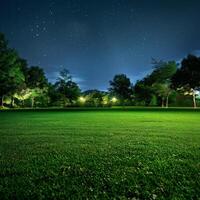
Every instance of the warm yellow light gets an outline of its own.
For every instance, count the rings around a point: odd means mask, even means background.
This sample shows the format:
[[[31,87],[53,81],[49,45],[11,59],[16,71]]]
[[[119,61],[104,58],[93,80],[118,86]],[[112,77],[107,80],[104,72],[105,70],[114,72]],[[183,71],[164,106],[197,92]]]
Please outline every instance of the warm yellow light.
[[[114,97],[110,100],[114,103],[118,102],[117,101],[117,99],[118,98]]]
[[[79,97],[79,101],[83,103],[87,100],[83,97]]]
[[[105,100],[104,99],[103,104],[108,104],[108,102],[109,101]]]

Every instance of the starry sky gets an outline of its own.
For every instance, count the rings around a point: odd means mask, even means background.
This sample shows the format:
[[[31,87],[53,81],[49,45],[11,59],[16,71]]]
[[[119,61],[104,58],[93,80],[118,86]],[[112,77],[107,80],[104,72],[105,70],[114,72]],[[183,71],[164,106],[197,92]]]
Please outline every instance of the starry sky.
[[[59,71],[63,68],[67,68],[83,90],[92,89],[106,90],[109,86],[109,82],[115,74],[124,73],[130,78],[133,83],[137,80],[142,78],[152,70],[151,61],[152,58],[167,60],[174,60],[179,61],[189,53],[200,54],[200,0],[85,0],[0,0],[0,32],[4,33],[9,41],[10,46],[17,49],[21,57],[28,60],[29,65],[38,65],[43,68],[50,82],[55,82]]]

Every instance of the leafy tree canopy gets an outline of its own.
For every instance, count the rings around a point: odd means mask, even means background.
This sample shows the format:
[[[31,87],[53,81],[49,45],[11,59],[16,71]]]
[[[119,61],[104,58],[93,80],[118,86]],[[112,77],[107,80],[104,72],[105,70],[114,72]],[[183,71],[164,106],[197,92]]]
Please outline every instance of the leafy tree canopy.
[[[132,91],[133,93],[131,82],[129,78],[124,74],[117,74],[119,75],[115,75],[112,81],[110,81],[110,86],[109,91],[118,97],[118,98],[126,100],[124,99],[131,99]]]

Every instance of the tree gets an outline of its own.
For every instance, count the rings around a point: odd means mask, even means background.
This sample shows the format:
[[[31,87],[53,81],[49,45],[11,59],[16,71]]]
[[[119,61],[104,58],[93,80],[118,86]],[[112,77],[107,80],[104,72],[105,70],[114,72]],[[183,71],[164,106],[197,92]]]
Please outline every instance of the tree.
[[[85,95],[86,102],[85,102],[87,106],[93,106],[98,107],[103,105],[104,100],[105,92],[103,92],[95,89],[93,90],[89,90],[85,91],[81,94],[83,94],[84,97]]]
[[[8,47],[8,41],[6,39],[4,34],[0,32],[0,54],[6,51],[7,51]]]
[[[159,83],[157,82],[152,85],[154,91],[156,95],[160,97],[162,102],[162,107],[164,107],[164,103],[166,100],[166,105],[165,103],[166,108],[168,107],[169,97],[169,96],[172,91],[170,87],[170,83]]]
[[[149,80],[148,81],[148,76],[143,79],[144,80],[137,81],[134,87],[134,90],[136,101],[141,103],[141,101],[142,103],[143,101],[146,106],[150,105],[151,102],[154,95],[154,91],[152,87],[148,82]]]
[[[152,61],[153,66],[153,70],[151,74],[146,76],[143,80],[137,81],[134,88],[135,95],[137,100],[141,102],[143,100],[145,105],[149,105],[152,103],[152,99],[154,103],[155,102],[157,102],[160,98],[162,103],[162,107],[164,107],[164,102],[166,102],[166,107],[168,107],[169,95],[170,95],[172,91],[171,86],[171,77],[176,73],[177,67],[176,62],[173,61],[165,62],[161,60],[159,61],[158,61],[154,59]],[[155,100],[155,95],[157,98],[157,100]]]
[[[35,88],[30,89],[30,93],[29,97],[31,98],[31,107],[33,108],[35,106],[35,102],[36,98],[46,95],[44,94],[47,93],[46,89],[48,88],[41,88],[37,87]]]
[[[133,91],[130,79],[124,74],[117,74],[119,75],[115,75],[112,81],[110,81],[110,87],[109,89],[110,93],[111,93],[119,98],[122,102],[124,105],[124,101],[127,100],[131,100],[131,96],[133,92]]]
[[[168,107],[169,97],[172,91],[171,84],[171,79],[176,72],[177,70],[177,65],[175,61],[163,62],[165,61],[157,61],[154,59],[152,63],[154,65],[154,69],[150,76],[149,75],[149,79],[155,92],[156,95],[157,93],[157,96],[161,97],[162,103],[162,107],[164,107],[164,100],[166,103],[166,108]]]
[[[13,96],[16,91],[21,88],[24,83],[25,79],[23,72],[21,70],[21,64],[19,61],[19,57],[15,50],[9,49],[3,49],[5,50],[0,50],[0,88],[1,88],[0,92],[1,102],[1,106],[3,106],[5,94],[11,96],[12,100],[11,103],[13,107],[14,101],[14,100]]]
[[[20,90],[14,94],[14,97],[20,101],[22,101],[22,106],[24,107],[25,104],[24,103],[25,100],[30,98],[31,94],[31,90],[29,88],[25,88],[21,90]]]
[[[80,89],[78,85],[74,82],[73,83],[72,78],[68,70],[64,69],[62,71],[61,69],[60,75],[57,82],[55,84],[56,89],[60,95],[61,98],[64,102],[65,107],[68,103],[71,105],[72,105],[73,101],[77,100],[80,95]]]
[[[45,74],[42,68],[41,68],[37,66],[33,66],[29,68],[27,74],[27,84],[29,88],[37,88],[35,87],[41,88],[45,87],[47,84],[47,80],[45,76]]]
[[[37,66],[33,66],[29,68],[27,72],[27,86],[30,90],[32,94],[30,95],[31,101],[31,106],[34,107],[35,102],[35,98],[41,95],[46,90],[45,88],[47,87],[48,83],[46,78],[43,69]]]
[[[56,87],[55,84],[49,83],[48,84],[48,89],[47,94],[49,98],[49,105],[58,105],[59,103],[60,96],[59,92],[58,92]]]
[[[184,58],[181,63],[181,68],[178,69],[176,73],[172,78],[172,80],[173,86],[179,90],[184,90],[185,95],[191,95],[193,100],[193,107],[195,108],[197,107],[196,102],[196,91],[199,90],[200,86],[200,57],[199,57],[192,55],[188,55],[187,58]]]
[[[68,70],[64,68],[64,69],[61,70],[59,76],[58,80],[61,81],[66,81],[64,82],[72,81],[72,76],[70,74],[69,70]]]
[[[8,54],[7,50],[8,52],[8,48],[7,46],[8,42],[7,42],[3,33],[0,33],[0,96],[1,106],[3,106],[4,101],[4,97],[7,92],[8,82],[7,78],[8,76],[9,70],[7,65],[8,59],[8,55],[6,54]]]

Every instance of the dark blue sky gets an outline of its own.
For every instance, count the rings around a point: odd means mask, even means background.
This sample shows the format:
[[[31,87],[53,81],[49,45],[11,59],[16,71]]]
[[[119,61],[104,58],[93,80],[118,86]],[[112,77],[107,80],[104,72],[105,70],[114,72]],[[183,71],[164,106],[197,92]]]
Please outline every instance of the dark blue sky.
[[[55,81],[59,70],[64,67],[70,70],[76,81],[78,82],[82,89],[94,88],[104,90],[108,88],[109,82],[116,73],[125,73],[130,77],[133,82],[141,78],[151,70],[151,58],[170,60],[179,60],[187,54],[192,52],[199,53],[200,45],[200,1],[196,0],[92,0],[0,0],[0,31],[6,35],[10,43],[10,46],[16,48],[21,56],[28,60],[29,65],[38,65],[43,67],[50,81]]]

